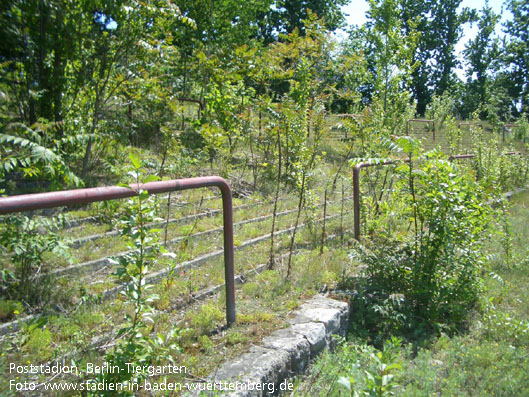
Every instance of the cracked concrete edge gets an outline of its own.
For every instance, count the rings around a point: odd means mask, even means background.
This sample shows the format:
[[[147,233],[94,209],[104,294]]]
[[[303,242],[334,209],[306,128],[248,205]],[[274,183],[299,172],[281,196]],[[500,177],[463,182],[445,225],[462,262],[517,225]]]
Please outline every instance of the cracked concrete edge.
[[[270,390],[274,389],[277,395],[280,384],[291,377],[304,372],[308,365],[310,360],[318,355],[327,347],[333,347],[333,340],[332,335],[345,335],[349,316],[349,307],[347,303],[331,299],[323,295],[317,295],[304,303],[294,314],[294,318],[289,319],[290,327],[276,331],[262,340],[261,346],[254,346],[245,354],[224,364],[208,377],[208,383],[224,382],[245,384],[262,385],[261,389],[229,391],[219,394],[222,395],[252,397],[271,395]],[[200,395],[219,395],[218,391],[211,394],[204,392]]]

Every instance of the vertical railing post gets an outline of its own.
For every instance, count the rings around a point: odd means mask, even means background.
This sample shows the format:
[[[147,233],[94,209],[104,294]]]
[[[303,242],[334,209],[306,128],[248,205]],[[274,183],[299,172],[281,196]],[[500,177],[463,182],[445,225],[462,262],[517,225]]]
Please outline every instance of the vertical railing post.
[[[227,182],[225,185],[219,186],[222,195],[223,205],[224,244],[225,277],[226,301],[226,316],[228,325],[236,323],[236,317],[234,271],[234,244],[233,213],[232,198],[231,191]]]
[[[356,240],[360,240],[360,184],[359,186],[360,171],[364,163],[360,163],[355,165],[353,171],[353,189],[354,221],[354,237]]]

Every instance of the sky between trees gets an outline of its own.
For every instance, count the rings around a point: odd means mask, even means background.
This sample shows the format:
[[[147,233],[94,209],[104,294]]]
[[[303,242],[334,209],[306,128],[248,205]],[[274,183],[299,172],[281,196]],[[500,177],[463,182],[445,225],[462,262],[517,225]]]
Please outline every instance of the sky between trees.
[[[488,4],[496,14],[501,15],[501,22],[496,26],[495,33],[500,37],[504,36],[502,25],[506,20],[511,18],[510,12],[506,10],[502,0],[472,0],[464,0],[458,9],[460,10],[465,7],[472,8],[479,10],[488,3]],[[367,0],[355,0],[341,8],[346,15],[347,24],[350,26],[354,25],[361,26],[367,21],[366,13],[369,9],[369,5]],[[463,31],[463,36],[459,42],[455,45],[455,50],[458,55],[459,60],[462,61],[462,52],[466,44],[469,40],[474,39],[478,32],[478,27],[476,22],[471,24],[465,24]],[[463,80],[464,78],[464,64],[456,69],[457,76]],[[341,30],[336,34],[340,37],[345,37],[347,31]]]

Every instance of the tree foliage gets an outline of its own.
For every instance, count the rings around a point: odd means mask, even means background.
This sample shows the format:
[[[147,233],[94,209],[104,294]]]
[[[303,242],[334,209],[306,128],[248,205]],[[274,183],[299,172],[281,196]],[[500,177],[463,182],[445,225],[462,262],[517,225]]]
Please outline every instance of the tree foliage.
[[[461,7],[461,0],[371,0],[366,25],[350,29],[349,37],[340,44],[329,33],[343,26],[345,0],[253,0],[246,2],[201,0],[194,2],[159,0],[151,2],[86,0],[78,2],[6,0],[0,7],[0,130],[3,138],[2,167],[5,181],[37,181],[40,188],[78,183],[76,176],[91,185],[106,170],[118,170],[120,161],[116,155],[121,146],[163,145],[170,130],[188,154],[223,163],[223,173],[229,173],[236,148],[258,129],[262,138],[269,135],[263,130],[271,110],[289,96],[297,104],[308,100],[309,112],[315,109],[338,110],[363,114],[362,137],[373,133],[385,135],[401,131],[407,118],[424,114],[433,99],[445,95],[453,100],[459,116],[470,116],[475,110],[495,124],[527,111],[527,4],[517,0],[506,2],[512,17],[505,25],[506,39],[502,44],[494,34],[498,19],[487,5],[480,13]],[[460,40],[464,23],[478,21],[479,34],[464,49],[468,79],[459,82],[454,72],[458,64],[455,45]],[[254,157],[271,154],[269,137],[256,142]],[[306,99],[300,97],[303,66],[310,73]],[[283,148],[288,156],[296,145]],[[188,115],[192,105],[195,115]]]
[[[467,76],[467,96],[464,101],[467,106],[465,113],[467,117],[475,111],[480,109],[482,117],[486,117],[487,113],[485,108],[490,101],[493,77],[500,65],[500,48],[499,39],[494,36],[494,31],[500,17],[493,12],[491,8],[486,5],[480,12],[478,23],[478,27],[479,31],[474,39],[468,42],[463,53],[468,63]]]
[[[520,0],[511,0],[506,2],[508,10],[513,14],[512,20],[508,20],[505,25],[505,29],[509,36],[508,41],[505,46],[507,64],[510,68],[510,76],[513,81],[513,85],[516,95],[515,99],[520,110],[527,114],[529,111],[529,5],[526,1]]]

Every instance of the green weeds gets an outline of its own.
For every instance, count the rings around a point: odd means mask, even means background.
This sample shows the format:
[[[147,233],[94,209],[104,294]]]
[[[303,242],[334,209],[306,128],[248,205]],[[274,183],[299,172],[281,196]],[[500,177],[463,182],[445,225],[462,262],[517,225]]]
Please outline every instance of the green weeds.
[[[17,300],[25,303],[28,308],[41,308],[51,302],[53,296],[58,295],[54,290],[49,279],[45,276],[49,269],[46,259],[46,255],[51,253],[56,256],[71,259],[66,242],[55,231],[59,226],[60,220],[53,218],[49,219],[19,215],[8,215],[0,225],[0,246],[2,246],[0,276],[0,290],[2,294],[12,300]]]
[[[384,396],[399,395],[402,388],[395,377],[402,372],[402,366],[401,341],[396,338],[391,338],[384,343],[383,347],[380,351],[371,346],[359,342],[340,340],[335,352],[325,352],[312,369],[313,375],[305,379],[303,383],[297,386],[294,396]]]
[[[299,383],[295,395],[383,395],[393,393],[400,396],[455,396],[526,395],[529,391],[529,311],[526,304],[529,297],[526,286],[529,281],[526,240],[529,236],[527,225],[527,193],[513,197],[513,205],[505,211],[505,219],[495,219],[499,228],[504,221],[509,224],[514,262],[508,265],[502,251],[503,239],[490,239],[480,248],[483,253],[500,253],[490,257],[493,261],[481,264],[483,291],[472,308],[468,310],[463,327],[452,329],[441,327],[434,330],[420,327],[424,323],[424,318],[416,319],[412,304],[404,295],[384,293],[377,285],[367,284],[371,289],[361,289],[362,277],[346,277],[341,285],[358,290],[353,297],[353,337],[339,345],[335,353],[327,353],[316,363],[309,376]],[[367,264],[368,271],[379,270],[383,272],[376,279],[387,285],[406,285],[408,274],[400,264],[399,244],[394,243],[362,256],[365,262],[366,255],[379,259],[376,264]],[[403,335],[405,344],[395,346],[390,360],[385,358],[388,341],[394,334]],[[373,385],[383,385],[385,374],[387,389],[374,389]],[[351,261],[356,262],[360,257],[353,256]],[[411,253],[403,251],[402,255],[408,257]],[[406,328],[411,323],[415,326]]]

